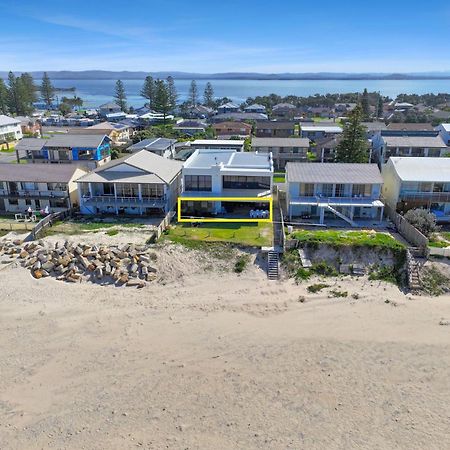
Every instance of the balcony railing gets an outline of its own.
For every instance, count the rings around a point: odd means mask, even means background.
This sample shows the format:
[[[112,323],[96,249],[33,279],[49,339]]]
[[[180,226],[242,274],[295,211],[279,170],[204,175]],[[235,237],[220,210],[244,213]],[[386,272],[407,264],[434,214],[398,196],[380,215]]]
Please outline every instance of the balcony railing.
[[[29,190],[22,190],[10,191],[6,189],[0,189],[0,197],[19,198],[41,198],[45,199],[58,198],[67,198],[68,196],[67,191],[51,191]]]
[[[130,205],[137,206],[141,205],[146,206],[161,206],[165,204],[166,200],[166,196],[160,197],[153,197],[143,196],[142,199],[138,197],[134,196],[119,196],[115,197],[114,195],[83,195],[82,198],[84,203],[96,204],[96,203],[121,206]]]
[[[413,192],[401,191],[399,196],[400,200],[409,201],[421,201],[442,202],[450,202],[450,192]]]
[[[320,204],[341,205],[360,206],[368,206],[372,205],[374,201],[379,201],[379,198],[371,196],[367,197],[357,197],[349,196],[339,197],[335,197],[319,196],[315,195],[313,196],[309,196],[291,197],[290,201],[294,203],[316,204],[320,207]]]

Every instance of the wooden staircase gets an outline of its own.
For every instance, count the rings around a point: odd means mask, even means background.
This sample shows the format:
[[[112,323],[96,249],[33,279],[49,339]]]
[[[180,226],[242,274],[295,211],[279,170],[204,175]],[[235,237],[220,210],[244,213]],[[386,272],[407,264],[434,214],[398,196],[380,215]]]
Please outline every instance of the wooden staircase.
[[[424,262],[423,255],[421,249],[411,247],[407,249],[407,268],[408,282],[408,286],[412,292],[419,292],[421,289],[420,273],[420,269]]]

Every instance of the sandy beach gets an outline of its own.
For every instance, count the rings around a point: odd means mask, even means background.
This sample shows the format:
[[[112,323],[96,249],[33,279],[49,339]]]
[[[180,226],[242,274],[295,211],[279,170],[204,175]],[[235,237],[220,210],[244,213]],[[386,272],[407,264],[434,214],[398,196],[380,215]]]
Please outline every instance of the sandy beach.
[[[0,270],[0,374],[0,448],[5,449],[349,449],[448,449],[450,436],[450,330],[450,298],[403,295],[394,285],[353,278],[325,280],[331,286],[313,295],[305,289],[313,280],[297,286],[292,280],[269,281],[259,265],[250,265],[241,275],[234,274],[225,260],[215,265],[197,253],[170,246],[158,252],[160,279],[142,289],[106,287],[90,283],[68,284],[50,278],[35,280],[27,270],[13,264]],[[332,288],[349,292],[346,298],[330,297]]]

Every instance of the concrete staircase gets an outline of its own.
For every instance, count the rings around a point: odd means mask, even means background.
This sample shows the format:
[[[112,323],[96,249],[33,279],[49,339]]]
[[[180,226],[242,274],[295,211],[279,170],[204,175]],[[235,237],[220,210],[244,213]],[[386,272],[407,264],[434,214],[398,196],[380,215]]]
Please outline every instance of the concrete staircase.
[[[279,278],[279,253],[275,251],[269,251],[268,254],[268,278],[271,280],[278,280]]]
[[[348,217],[338,211],[334,208],[329,205],[326,205],[326,208],[338,217],[342,219],[348,223],[353,227],[357,227],[357,224],[352,220]]]

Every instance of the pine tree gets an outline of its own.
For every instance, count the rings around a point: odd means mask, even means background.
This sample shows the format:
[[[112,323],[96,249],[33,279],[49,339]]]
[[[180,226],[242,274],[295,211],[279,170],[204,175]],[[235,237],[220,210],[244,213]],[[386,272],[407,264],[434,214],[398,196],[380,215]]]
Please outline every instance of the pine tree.
[[[378,94],[377,111],[377,119],[378,119],[383,117],[384,107],[383,96],[382,98],[381,94]]]
[[[364,163],[368,162],[369,155],[368,154],[368,144],[366,136],[366,131],[363,125],[361,124],[362,120],[362,109],[359,104],[349,115],[349,119],[344,126],[343,136],[336,149],[336,162],[355,163]]]
[[[153,106],[153,100],[155,92],[155,83],[152,76],[147,76],[145,79],[144,84],[141,90],[141,96],[147,99],[148,103],[150,110]]]
[[[168,76],[167,79],[166,84],[169,96],[169,101],[171,110],[174,110],[177,104],[177,100],[178,96],[174,80],[172,76]]]
[[[155,91],[154,95],[153,106],[154,110],[158,112],[163,114],[164,122],[165,124],[166,118],[171,108],[170,101],[170,97],[167,85],[163,80],[158,79],[155,83]]]
[[[0,113],[6,115],[8,112],[8,89],[3,80],[1,78],[0,81]]]
[[[207,82],[204,92],[204,104],[209,107],[212,107],[214,104],[214,92],[212,84],[209,82]]]
[[[8,93],[8,108],[11,113],[16,115],[21,114],[22,106],[23,99],[21,97],[21,93],[20,84],[16,76],[10,71],[8,75],[8,87],[9,85]]]
[[[198,102],[198,91],[197,84],[195,80],[192,80],[189,91],[189,101],[191,105],[192,106],[196,106]]]
[[[369,95],[367,89],[364,89],[361,102],[362,111],[363,119],[366,120],[370,118],[370,110]]]
[[[50,79],[48,76],[47,72],[44,72],[42,80],[41,89],[40,87],[41,96],[47,107],[49,110],[53,102],[55,94],[55,91]]]
[[[126,112],[127,110],[127,99],[123,82],[121,80],[117,80],[116,83],[115,88],[115,92],[114,97],[118,106],[120,107],[121,111]]]

